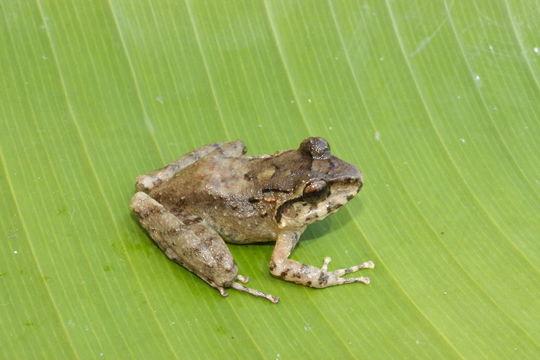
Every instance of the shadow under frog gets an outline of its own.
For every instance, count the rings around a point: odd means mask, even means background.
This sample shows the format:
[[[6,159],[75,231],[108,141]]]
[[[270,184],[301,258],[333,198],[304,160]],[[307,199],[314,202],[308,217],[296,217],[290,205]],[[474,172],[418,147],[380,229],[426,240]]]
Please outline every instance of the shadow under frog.
[[[299,284],[316,288],[359,282],[369,284],[368,277],[343,278],[342,276],[363,269],[375,267],[371,261],[343,269],[328,271],[329,257],[325,257],[321,268],[304,264],[288,258],[308,225],[323,219],[348,202],[362,187],[362,177],[358,169],[332,155],[328,144],[324,139],[313,137],[304,140],[297,149],[281,151],[272,155],[245,156],[246,146],[240,141],[212,144],[191,152],[162,168],[138,177],[136,184],[137,192],[131,200],[131,207],[140,222],[167,257],[194,273],[225,296],[229,287],[265,298],[275,303],[280,300],[276,297],[244,286],[248,278],[238,274],[238,267],[225,243],[246,244],[272,241],[276,242],[269,264],[269,270],[274,276]]]

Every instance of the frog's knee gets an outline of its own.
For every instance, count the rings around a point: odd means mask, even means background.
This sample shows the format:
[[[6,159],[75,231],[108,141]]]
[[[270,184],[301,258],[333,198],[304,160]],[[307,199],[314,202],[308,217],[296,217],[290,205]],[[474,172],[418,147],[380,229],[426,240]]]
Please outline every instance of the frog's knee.
[[[137,192],[132,198],[130,203],[130,207],[137,217],[144,225],[148,220],[152,216],[158,215],[162,215],[165,211],[162,205],[161,205],[148,195],[143,192]]]
[[[133,196],[130,203],[130,207],[134,212],[138,213],[148,206],[148,202],[150,198],[146,193],[142,192],[138,192],[133,195]]]
[[[151,190],[156,185],[159,180],[156,176],[153,176],[145,174],[146,175],[141,175],[136,178],[136,181],[135,186],[137,191],[147,192]]]

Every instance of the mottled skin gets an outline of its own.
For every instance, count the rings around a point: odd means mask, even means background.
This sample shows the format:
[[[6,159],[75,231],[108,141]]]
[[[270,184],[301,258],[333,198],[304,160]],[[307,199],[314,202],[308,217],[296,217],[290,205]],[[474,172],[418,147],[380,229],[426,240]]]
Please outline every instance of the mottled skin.
[[[355,282],[370,283],[366,277],[342,278],[342,275],[365,268],[373,268],[373,262],[368,262],[348,268],[334,271],[326,270],[331,258],[325,258],[322,268],[306,265],[288,258],[307,225],[321,219],[334,212],[348,201],[360,190],[362,183],[361,175],[357,168],[333,156],[326,141],[320,138],[308,138],[302,142],[299,148],[270,155],[245,157],[245,145],[239,141],[209,145],[196,150],[163,168],[139,177],[136,185],[138,190],[131,202],[131,206],[142,225],[168,257],[182,265],[219,290],[222,295],[227,295],[223,288],[230,287],[278,302],[278,298],[245,287],[235,281],[247,282],[247,278],[238,274],[237,267],[224,241],[240,244],[273,241],[277,242],[269,266],[272,274],[285,280],[316,288]]]

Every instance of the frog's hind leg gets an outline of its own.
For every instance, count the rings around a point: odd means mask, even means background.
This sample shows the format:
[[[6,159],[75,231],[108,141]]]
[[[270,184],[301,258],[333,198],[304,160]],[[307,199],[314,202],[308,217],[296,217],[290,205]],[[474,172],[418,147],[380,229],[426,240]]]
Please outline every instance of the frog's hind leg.
[[[230,287],[257,296],[263,297],[275,303],[280,300],[276,297],[246,287],[235,281],[247,282],[248,278],[238,274],[238,270],[233,258],[223,239],[199,217],[187,214],[183,214],[176,216],[163,206],[144,192],[136,192],[131,201],[131,207],[141,224],[168,258],[176,262],[195,274],[211,286],[217,289],[222,296],[228,296],[225,288]]]
[[[217,289],[227,287],[236,279],[238,271],[232,255],[221,237],[199,217],[188,214],[176,215],[172,213],[165,207],[144,192],[136,192],[131,201],[131,207],[141,224],[167,257],[186,268]]]
[[[136,181],[136,189],[139,191],[148,192],[153,188],[162,183],[170,179],[179,171],[194,163],[203,157],[215,151],[216,151],[225,156],[240,156],[245,153],[246,149],[245,144],[238,140],[236,141],[219,143],[207,145],[186,154],[175,161],[161,168],[138,177]]]

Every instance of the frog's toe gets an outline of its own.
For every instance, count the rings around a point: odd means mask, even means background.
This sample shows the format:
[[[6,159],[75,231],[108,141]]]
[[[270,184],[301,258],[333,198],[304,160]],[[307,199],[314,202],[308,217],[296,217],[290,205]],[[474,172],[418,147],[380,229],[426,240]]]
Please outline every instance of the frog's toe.
[[[249,277],[238,274],[236,277],[237,280],[243,283],[248,283],[250,279]]]
[[[328,264],[331,262],[331,258],[327,256],[328,257],[325,257],[323,261],[323,265],[321,266],[321,270],[324,272],[326,272],[328,268]]]
[[[356,283],[360,282],[369,285],[370,283],[370,278],[366,277],[357,277],[355,278],[339,278],[336,285],[347,284],[352,283]]]
[[[265,298],[273,303],[277,303],[281,300],[279,298],[274,296],[270,294],[264,293],[260,291],[254,289],[248,288],[238,283],[234,282],[233,282],[231,286],[233,288],[240,291],[248,293],[254,296],[261,297]]]
[[[229,295],[224,289],[223,287],[216,287],[216,288],[220,293],[221,296],[226,297]]]
[[[337,270],[333,271],[336,275],[340,276],[354,272],[364,269],[373,269],[375,266],[373,262],[372,261],[368,261],[361,264],[347,268]]]

